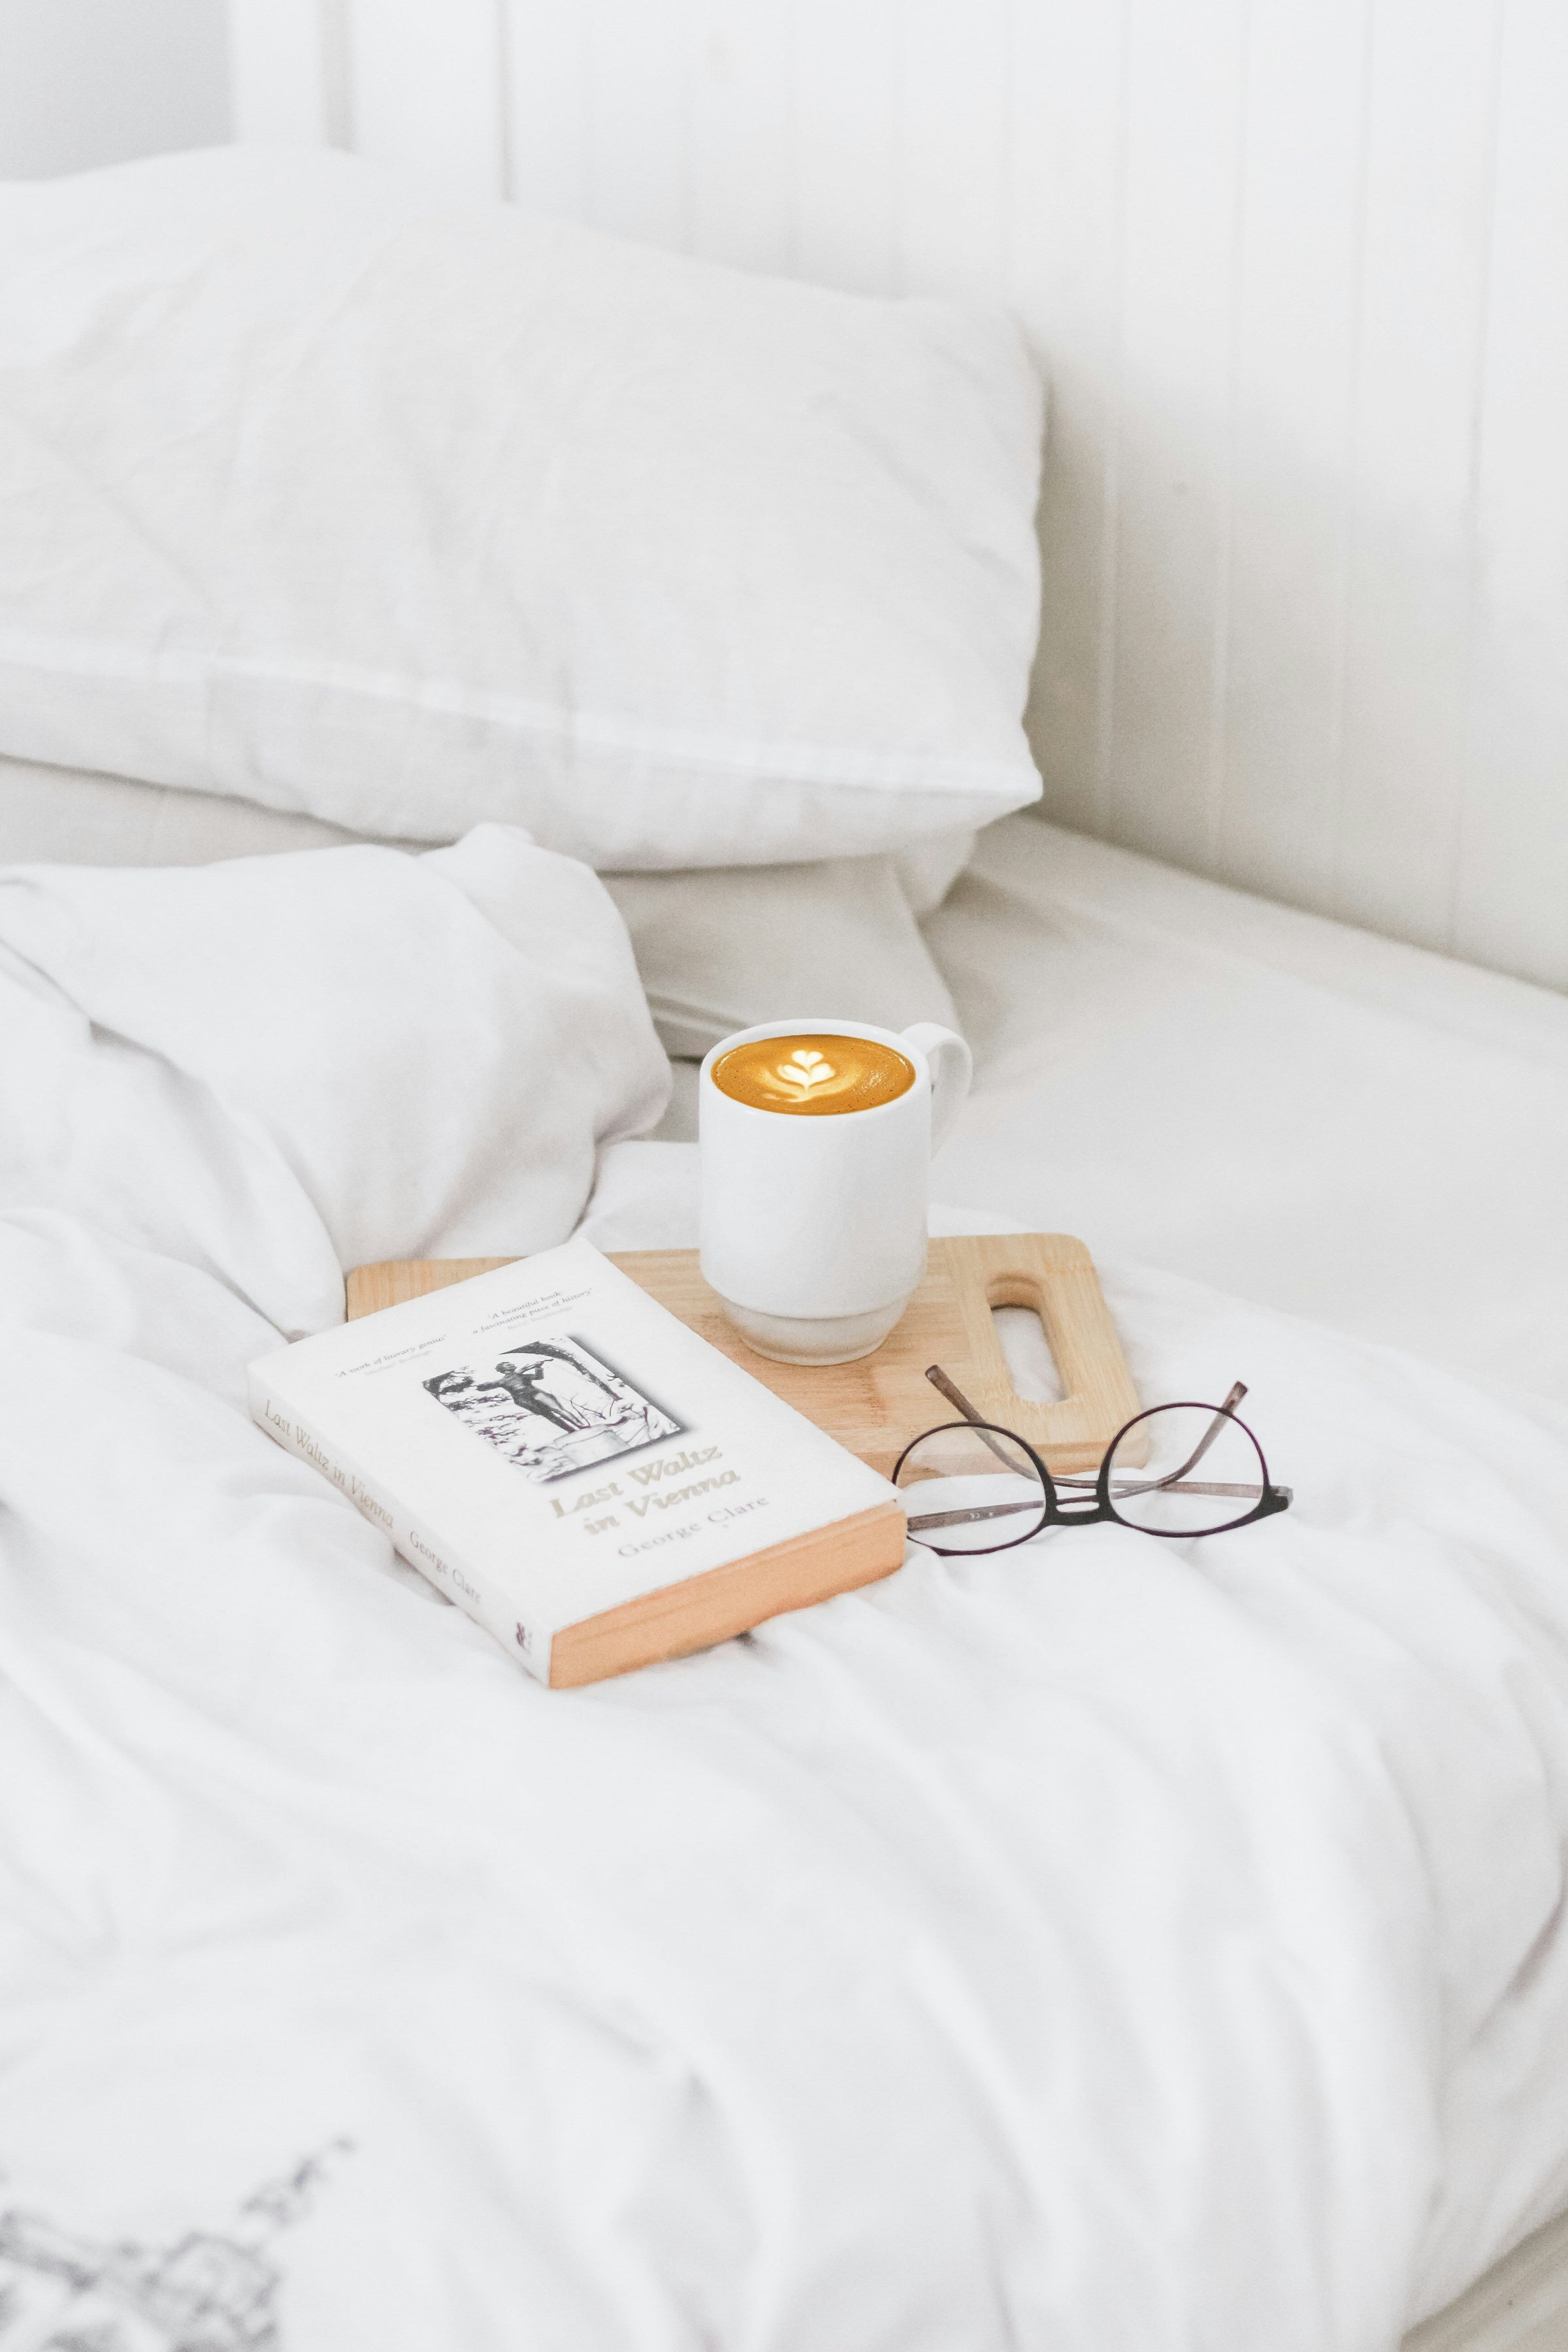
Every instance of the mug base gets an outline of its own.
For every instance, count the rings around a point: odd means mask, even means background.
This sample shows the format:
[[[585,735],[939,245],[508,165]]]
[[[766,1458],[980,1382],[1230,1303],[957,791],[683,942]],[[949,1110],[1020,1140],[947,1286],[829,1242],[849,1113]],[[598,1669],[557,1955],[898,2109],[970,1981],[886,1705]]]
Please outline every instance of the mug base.
[[[889,1306],[859,1314],[829,1318],[790,1318],[751,1309],[720,1297],[726,1317],[756,1352],[772,1360],[793,1364],[826,1366],[855,1361],[875,1351],[889,1334],[904,1313],[909,1299],[903,1297]]]

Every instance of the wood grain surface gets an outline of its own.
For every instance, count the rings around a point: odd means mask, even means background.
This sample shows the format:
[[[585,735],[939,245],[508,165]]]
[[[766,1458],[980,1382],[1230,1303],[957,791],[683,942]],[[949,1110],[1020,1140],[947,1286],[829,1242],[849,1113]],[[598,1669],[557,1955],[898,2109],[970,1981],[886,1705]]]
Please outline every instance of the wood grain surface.
[[[885,1475],[912,1436],[953,1416],[952,1409],[924,1378],[927,1366],[939,1363],[984,1415],[1026,1436],[1054,1470],[1095,1469],[1112,1436],[1142,1409],[1089,1255],[1082,1242],[1058,1234],[952,1237],[931,1243],[927,1275],[898,1327],[873,1354],[851,1364],[812,1368],[775,1363],[756,1354],[732,1328],[702,1276],[696,1250],[611,1253],[612,1262],[700,1336]],[[395,1261],[358,1268],[347,1277],[347,1311],[351,1320],[510,1263],[500,1258]],[[1059,1402],[1021,1400],[1013,1389],[990,1310],[998,1305],[1032,1307],[1038,1313],[1065,1391]]]
[[[805,1607],[888,1576],[902,1563],[906,1542],[904,1512],[891,1500],[700,1574],[679,1580],[557,1632],[552,1643],[550,1687],[574,1688],[658,1661],[681,1656],[750,1629],[772,1615]]]

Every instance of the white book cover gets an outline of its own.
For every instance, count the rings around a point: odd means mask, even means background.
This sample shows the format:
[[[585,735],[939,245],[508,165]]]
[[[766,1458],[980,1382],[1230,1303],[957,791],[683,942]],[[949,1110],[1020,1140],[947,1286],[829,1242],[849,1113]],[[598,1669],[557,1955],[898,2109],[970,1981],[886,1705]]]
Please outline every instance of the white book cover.
[[[898,1498],[888,1482],[685,1326],[586,1241],[577,1240],[260,1357],[249,1369],[250,1412],[268,1434],[330,1476],[433,1584],[473,1615],[531,1672],[548,1682],[552,1640],[563,1628]]]

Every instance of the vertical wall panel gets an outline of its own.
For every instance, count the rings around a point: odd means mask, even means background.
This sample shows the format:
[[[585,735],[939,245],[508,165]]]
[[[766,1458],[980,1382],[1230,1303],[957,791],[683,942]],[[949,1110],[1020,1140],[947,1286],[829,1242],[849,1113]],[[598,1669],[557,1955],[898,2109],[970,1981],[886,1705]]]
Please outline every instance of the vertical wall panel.
[[[1008,207],[1012,181],[1010,83],[1014,9],[1011,0],[966,0],[963,8],[910,10],[904,24],[900,95],[903,159],[899,237],[901,278],[909,290],[961,296],[999,291],[1005,273]]]
[[[228,44],[234,135],[238,142],[290,146],[331,143],[347,126],[333,120],[336,111],[326,72],[332,25],[322,0],[228,0]]]
[[[583,0],[502,0],[499,27],[507,194],[529,209],[583,221],[589,214],[591,41],[588,11]]]
[[[1489,275],[1489,329],[1479,449],[1468,789],[1454,877],[1454,941],[1460,953],[1518,969],[1526,942],[1540,971],[1568,986],[1568,12],[1559,0],[1509,0],[1500,70],[1494,232]]]
[[[367,156],[416,169],[458,196],[500,195],[504,185],[500,0],[442,0],[438,10],[426,0],[347,0],[350,105],[353,146]]]
[[[1116,600],[1106,820],[1114,835],[1195,866],[1208,864],[1220,722],[1217,702],[1227,619],[1233,337],[1247,37],[1247,0],[1136,0],[1130,16],[1118,434]]]
[[[1345,645],[1349,518],[1347,464],[1353,425],[1359,314],[1361,195],[1365,157],[1368,57],[1373,0],[1323,0],[1309,10],[1289,0],[1254,0],[1249,37],[1234,383],[1234,471],[1225,730],[1211,856],[1215,868],[1249,887],[1271,888],[1289,872],[1300,900],[1326,909],[1332,902]]]
[[[649,7],[644,0],[575,0],[586,30],[585,138],[587,152],[586,202],[582,217],[594,227],[687,250],[692,240],[688,99],[689,34],[681,7]]]
[[[787,270],[794,249],[794,131],[795,105],[794,13],[790,0],[687,0],[690,25],[687,102],[693,248],[708,257],[765,270]]]
[[[1489,243],[1500,0],[1379,0],[1373,40],[1355,428],[1349,469],[1352,497],[1347,665],[1333,905],[1352,919],[1442,949],[1449,944],[1452,886],[1465,785],[1466,708],[1477,454]]]
[[[1105,818],[1114,649],[1117,475],[1116,412],[1121,382],[1119,309],[1126,130],[1126,5],[1084,7],[1079,0],[1017,0],[1011,26],[1007,142],[1010,167],[1005,290],[1026,324],[1049,383],[1050,412],[1041,482],[1042,618],[1028,717],[1048,814],[1071,826],[1101,831]]]
[[[903,0],[792,0],[795,108],[794,130],[794,266],[803,276],[854,291],[896,291],[900,284],[903,149],[901,110]]]
[[[241,135],[336,141],[618,233],[867,292],[1001,293],[1016,310],[1050,379],[1052,415],[1041,493],[1042,627],[1028,718],[1051,814],[1253,887],[1568,986],[1568,10],[1562,0],[228,0]]]

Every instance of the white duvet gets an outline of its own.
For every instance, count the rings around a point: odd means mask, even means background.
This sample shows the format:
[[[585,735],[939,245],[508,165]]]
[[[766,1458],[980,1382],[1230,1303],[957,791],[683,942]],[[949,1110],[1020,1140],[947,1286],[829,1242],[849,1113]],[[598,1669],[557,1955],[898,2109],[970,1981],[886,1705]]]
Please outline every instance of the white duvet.
[[[1380,2352],[1568,2196],[1568,1438],[1562,1424],[1402,1360],[1150,1275],[1107,1286],[1145,1397],[1217,1397],[1237,1377],[1292,1512],[1229,1538],[1181,1547],[1102,1527],[965,1564],[914,1556],[896,1578],[692,1659],[574,1695],[542,1691],[394,1559],[383,1538],[245,1417],[247,1359],[341,1314],[341,1268],[362,1258],[544,1246],[589,1216],[608,1246],[683,1238],[684,1152],[616,1140],[656,1118],[667,1080],[614,908],[586,872],[494,828],[425,860],[355,848],[167,876],[16,870],[0,893],[0,2347],[281,2352],[1051,2347],[1051,2352]]]

